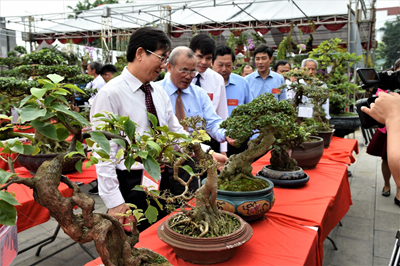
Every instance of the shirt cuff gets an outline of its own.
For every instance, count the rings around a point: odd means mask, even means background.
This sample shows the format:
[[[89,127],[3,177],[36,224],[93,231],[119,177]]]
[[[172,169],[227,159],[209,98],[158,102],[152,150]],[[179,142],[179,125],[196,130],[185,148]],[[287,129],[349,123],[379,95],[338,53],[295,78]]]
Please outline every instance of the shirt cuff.
[[[220,143],[220,152],[227,152],[227,141]]]
[[[100,182],[99,185],[99,195],[104,202],[107,208],[110,209],[125,203],[125,201],[119,189],[119,187],[118,186],[116,190],[106,193],[105,194],[102,190]]]

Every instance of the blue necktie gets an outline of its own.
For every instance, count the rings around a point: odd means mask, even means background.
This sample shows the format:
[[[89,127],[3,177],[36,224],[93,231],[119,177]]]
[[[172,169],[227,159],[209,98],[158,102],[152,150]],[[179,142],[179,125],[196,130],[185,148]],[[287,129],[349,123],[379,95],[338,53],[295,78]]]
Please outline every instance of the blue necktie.
[[[197,80],[195,84],[196,85],[200,87],[201,87],[200,81],[200,77],[201,77],[200,73],[198,74],[197,74],[196,78],[197,76]]]

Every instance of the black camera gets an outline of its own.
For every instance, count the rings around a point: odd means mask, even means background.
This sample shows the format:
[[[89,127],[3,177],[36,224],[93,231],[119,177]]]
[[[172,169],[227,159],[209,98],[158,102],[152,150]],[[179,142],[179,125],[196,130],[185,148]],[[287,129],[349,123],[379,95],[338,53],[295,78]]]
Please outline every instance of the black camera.
[[[378,72],[372,68],[365,68],[361,69],[358,69],[357,72],[362,81],[363,85],[362,88],[367,89],[373,87],[375,88],[374,92],[379,88],[383,90],[386,90],[394,92],[395,90],[400,89],[400,70],[398,71],[386,70],[388,71]],[[356,105],[358,114],[363,128],[368,129],[375,126],[382,128],[384,125],[378,122],[368,115],[362,111],[361,112],[361,107],[364,106],[370,108],[370,104],[375,102],[377,96],[363,99],[357,101]]]

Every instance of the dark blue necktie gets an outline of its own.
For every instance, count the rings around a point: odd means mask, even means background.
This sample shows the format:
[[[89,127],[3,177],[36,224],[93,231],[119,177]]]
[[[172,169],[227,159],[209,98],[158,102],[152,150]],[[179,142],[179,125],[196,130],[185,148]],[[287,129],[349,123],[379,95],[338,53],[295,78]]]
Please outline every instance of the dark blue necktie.
[[[200,81],[200,77],[201,77],[200,73],[198,74],[197,74],[196,78],[197,76],[197,80],[195,84],[196,85],[200,87],[201,87]]]

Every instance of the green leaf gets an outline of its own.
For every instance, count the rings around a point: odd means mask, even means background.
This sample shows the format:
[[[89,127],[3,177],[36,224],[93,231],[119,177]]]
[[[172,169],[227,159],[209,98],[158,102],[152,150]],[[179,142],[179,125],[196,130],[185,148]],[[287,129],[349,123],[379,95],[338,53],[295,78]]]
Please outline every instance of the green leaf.
[[[160,209],[163,210],[163,206],[159,201],[157,198],[153,198],[153,199],[157,204]],[[155,194],[157,196],[159,196],[159,191],[155,190],[151,190],[153,191],[150,191],[150,193]]]
[[[156,116],[155,116],[152,114],[148,112],[146,113],[148,113],[148,117],[153,126],[152,128],[156,128],[157,126],[157,120]]]
[[[62,141],[68,138],[69,137],[69,133],[70,133],[67,129],[63,127],[64,128],[60,128],[56,129],[56,131],[57,137],[59,141]]]
[[[85,140],[88,146],[91,147],[92,147],[95,142],[90,138],[86,138]]]
[[[44,103],[46,107],[47,106],[50,105],[55,99],[55,98],[51,96],[47,96],[45,99]]]
[[[136,126],[134,122],[130,119],[129,118],[126,122],[125,120],[124,127],[124,131],[127,136],[128,136],[129,140],[132,140],[135,134]]]
[[[29,145],[23,145],[23,152],[21,153],[28,155],[34,154],[38,152],[38,148],[40,152],[40,149],[37,147],[36,147]]]
[[[31,121],[39,117],[46,115],[47,111],[46,109],[41,109],[25,106],[27,107],[22,108],[20,117],[21,119],[21,123],[24,123],[28,121]]]
[[[12,205],[5,201],[0,200],[0,224],[10,226],[15,226],[17,211],[16,213],[16,208]]]
[[[95,156],[91,156],[90,159],[91,163],[93,164],[97,164],[99,161]]]
[[[124,154],[124,150],[123,149],[119,149],[115,157],[118,161]]]
[[[22,153],[24,152],[24,148],[23,146],[25,145],[19,144],[15,145],[14,144],[11,148],[10,146],[10,150],[16,153]]]
[[[67,84],[63,86],[63,87],[71,89],[79,92],[85,95],[86,95],[86,93],[75,85],[71,84]]]
[[[148,152],[146,151],[138,151],[136,154],[143,159],[147,159],[148,155]]]
[[[106,137],[101,133],[100,132],[96,132],[92,131],[94,132],[90,132],[91,137],[97,144],[102,149],[108,154],[110,154],[110,144]]]
[[[125,149],[126,149],[126,144],[124,140],[120,139],[117,139],[115,138],[110,140],[114,141],[113,142],[122,147]]]
[[[75,167],[79,173],[82,173],[82,164],[83,166],[82,160],[80,160],[76,162]]]
[[[135,162],[134,158],[133,158],[132,154],[129,153],[126,158],[124,164],[128,171],[130,171],[132,166]]]
[[[22,108],[26,103],[27,102],[32,98],[32,95],[30,95],[26,96],[20,103],[20,106],[18,107]]]
[[[157,156],[159,155],[161,151],[161,147],[156,143],[153,141],[147,141],[147,142],[146,144],[150,146],[156,150],[157,152],[156,156]]]
[[[6,183],[10,178],[11,177],[16,175],[16,174],[8,172],[2,169],[0,169],[0,184],[2,185]]]
[[[188,174],[192,176],[196,174],[194,173],[192,168],[188,165],[183,165],[185,166],[179,166],[179,168],[181,168],[185,170]]]
[[[14,196],[9,193],[6,191],[0,191],[0,200],[3,200],[7,202],[12,205],[21,205]]]
[[[38,99],[42,99],[43,96],[46,92],[46,90],[41,88],[31,88],[30,93],[31,91],[31,94],[35,96]]]
[[[59,112],[61,112],[72,117],[81,123],[85,125],[90,125],[90,124],[83,116],[76,112],[69,110],[68,107],[65,106],[60,104],[55,104],[50,107]]]
[[[58,140],[58,137],[54,125],[49,123],[45,123],[41,121],[32,121],[30,124],[38,131],[43,135],[48,138],[59,141]]]
[[[154,208],[156,207],[149,205],[145,213],[145,217],[148,219],[149,223],[153,223],[157,220],[158,212],[157,208]]]
[[[97,153],[101,158],[104,158],[109,159],[109,154],[107,154],[104,150],[100,149],[94,149],[93,151]]]
[[[161,174],[161,172],[160,167],[156,160],[153,157],[149,156],[148,155],[147,159],[143,159],[143,164],[145,168],[145,169],[148,173],[157,183],[160,178]]]
[[[93,165],[91,161],[88,161],[85,163],[85,167],[88,168]]]
[[[134,191],[136,191],[145,192],[144,188],[140,185],[135,185],[135,187],[131,189]]]
[[[57,84],[63,80],[64,78],[62,76],[55,74],[50,74],[46,76],[54,83]]]
[[[78,152],[84,156],[85,156],[84,150],[84,146],[83,145],[80,141],[76,141],[76,145],[75,146]]]

